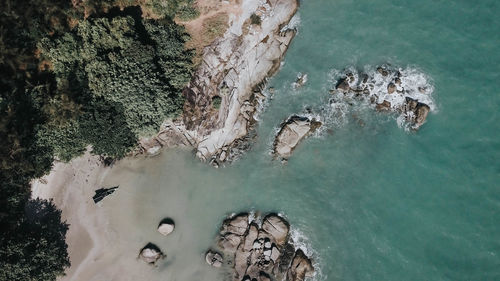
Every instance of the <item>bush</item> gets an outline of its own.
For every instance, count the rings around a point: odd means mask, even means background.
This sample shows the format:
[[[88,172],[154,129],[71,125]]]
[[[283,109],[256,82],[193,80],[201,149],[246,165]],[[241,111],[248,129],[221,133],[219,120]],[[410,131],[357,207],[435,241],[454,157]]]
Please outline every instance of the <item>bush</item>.
[[[188,37],[182,28],[168,20],[152,21],[129,15],[133,14],[130,10],[124,14],[111,18],[104,17],[85,20],[75,30],[55,39],[45,38],[39,45],[44,55],[52,62],[60,91],[68,91],[73,93],[83,112],[75,122],[71,122],[65,127],[55,128],[47,125],[40,135],[42,141],[48,141],[53,144],[58,157],[66,160],[76,156],[83,151],[86,145],[92,145],[94,153],[114,157],[122,157],[135,145],[137,138],[155,133],[166,118],[175,116],[181,111],[183,103],[182,89],[190,79],[192,72],[192,52],[184,49],[184,44]]]
[[[251,24],[256,25],[261,25],[261,20],[260,16],[259,16],[254,13],[250,16],[250,18]]]
[[[16,227],[7,231],[3,230],[0,239],[0,280],[24,281],[55,280],[57,276],[64,274],[64,268],[69,266],[70,264],[67,252],[67,245],[65,241],[65,236],[68,229],[68,225],[61,221],[61,211],[57,209],[52,202],[44,200],[37,199],[27,202],[24,215]]]

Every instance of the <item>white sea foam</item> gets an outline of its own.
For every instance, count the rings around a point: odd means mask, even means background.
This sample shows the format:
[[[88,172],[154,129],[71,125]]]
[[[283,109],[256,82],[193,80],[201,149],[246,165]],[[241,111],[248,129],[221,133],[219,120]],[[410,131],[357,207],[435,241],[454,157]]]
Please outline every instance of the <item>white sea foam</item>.
[[[310,242],[307,236],[303,234],[300,230],[297,229],[292,226],[290,230],[290,241],[294,246],[296,250],[301,249],[305,254],[307,256],[312,260],[315,271],[314,275],[311,279],[314,281],[326,280],[326,276],[323,275],[322,270],[321,258],[316,250],[312,247]]]
[[[368,93],[361,94],[354,91],[345,91],[334,90],[333,95],[329,98],[328,105],[321,109],[323,115],[327,125],[334,126],[344,126],[348,121],[348,113],[360,110],[367,107],[372,108],[386,101],[390,103],[391,111],[401,113],[395,118],[398,126],[409,130],[410,126],[406,121],[413,112],[401,110],[406,103],[406,97],[416,100],[429,106],[431,112],[435,112],[437,109],[432,95],[434,91],[434,87],[431,78],[416,67],[396,68],[388,65],[381,67],[388,72],[386,75],[382,75],[375,66],[366,65],[361,72],[352,66],[342,70],[333,69],[329,74],[329,83],[332,89],[348,74],[352,75],[351,79],[347,79],[350,89],[369,89]],[[394,93],[388,94],[388,85],[394,82],[398,77],[401,83],[395,83],[396,89]]]
[[[283,32],[287,30],[298,30],[299,25],[300,27],[301,19],[299,13],[295,13],[295,14],[290,20],[288,24],[283,27],[280,31],[281,32]]]

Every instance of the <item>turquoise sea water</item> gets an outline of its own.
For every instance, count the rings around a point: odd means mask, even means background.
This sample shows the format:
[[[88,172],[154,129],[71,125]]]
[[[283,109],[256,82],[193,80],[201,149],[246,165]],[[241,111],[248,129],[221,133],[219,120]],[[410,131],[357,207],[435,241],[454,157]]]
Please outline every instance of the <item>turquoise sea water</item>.
[[[121,189],[108,200],[111,218],[128,215],[127,222],[145,227],[165,215],[178,216],[175,242],[165,242],[156,236],[154,228],[150,232],[131,237],[129,242],[139,244],[149,239],[170,250],[169,260],[175,265],[175,254],[190,251],[203,263],[203,251],[209,246],[224,215],[245,210],[276,211],[285,215],[311,252],[320,270],[314,280],[500,280],[500,2],[491,0],[474,1],[466,0],[447,1],[443,0],[400,1],[390,0],[306,0],[301,3],[299,32],[286,55],[284,67],[268,84],[276,89],[273,98],[260,116],[257,141],[243,158],[227,167],[214,169],[198,161],[191,152],[171,150],[154,159],[128,160],[119,163],[106,180],[111,184],[121,184]],[[388,62],[395,66],[415,68],[429,76],[435,89],[433,94],[437,110],[430,114],[425,125],[416,133],[408,132],[398,126],[394,118],[363,109],[347,113],[347,121],[329,127],[321,136],[309,138],[298,147],[286,165],[273,161],[269,153],[276,127],[290,114],[303,112],[305,105],[317,110],[325,102],[332,86],[331,72],[348,67],[373,66]],[[298,72],[308,73],[309,81],[304,87],[294,91],[291,86]],[[162,274],[170,274],[172,280],[190,280],[190,273],[170,273],[166,265]],[[196,235],[183,235],[183,224],[190,224]],[[174,250],[180,245],[192,245],[188,248]]]

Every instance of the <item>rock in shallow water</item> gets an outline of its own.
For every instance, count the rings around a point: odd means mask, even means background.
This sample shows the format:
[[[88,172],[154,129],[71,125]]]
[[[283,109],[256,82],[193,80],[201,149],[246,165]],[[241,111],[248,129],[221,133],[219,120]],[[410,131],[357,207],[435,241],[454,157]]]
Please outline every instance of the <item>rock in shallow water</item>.
[[[419,129],[425,122],[428,114],[431,110],[433,102],[431,98],[432,88],[425,75],[414,69],[409,69],[393,68],[386,65],[378,67],[373,71],[368,71],[367,73],[359,72],[348,69],[339,77],[334,89],[330,91],[333,95],[331,103],[346,102],[350,105],[353,100],[357,100],[366,101],[374,105],[377,111],[383,111],[400,113],[408,126],[413,130]]]
[[[299,143],[301,141],[306,137],[312,133],[321,126],[321,122],[317,121],[315,118],[311,118],[303,116],[293,115],[281,124],[281,128],[277,135],[276,135],[273,147],[273,151],[274,155],[281,158],[286,159],[290,157],[292,152]]]
[[[292,263],[287,273],[287,280],[301,281],[305,279],[305,277],[312,277],[314,272],[314,268],[312,264],[310,259],[305,255],[303,251],[299,249],[295,254],[294,259],[293,257]]]
[[[221,267],[223,262],[223,258],[221,254],[217,252],[210,250],[206,252],[206,261],[208,264],[218,268],[219,267]]]
[[[251,280],[263,281],[278,280],[299,281],[314,274],[314,268],[310,259],[300,249],[296,251],[289,236],[290,225],[284,218],[276,214],[269,214],[263,218],[259,217],[254,218],[247,213],[242,213],[225,219],[218,235],[218,245],[229,259],[225,264],[222,260],[222,255],[213,250],[208,251],[206,257],[207,263],[214,266],[228,266],[233,275],[228,280],[240,281],[245,280]],[[262,222],[260,227],[258,222]]]
[[[175,224],[173,220],[169,218],[166,218],[162,220],[158,226],[157,230],[163,235],[165,235],[165,236],[169,234],[174,231],[175,225]]]
[[[164,253],[159,249],[159,247],[154,244],[150,243],[149,243],[144,247],[142,248],[139,254],[139,256],[142,260],[151,265],[154,265],[160,259],[164,258],[166,255],[162,254]]]

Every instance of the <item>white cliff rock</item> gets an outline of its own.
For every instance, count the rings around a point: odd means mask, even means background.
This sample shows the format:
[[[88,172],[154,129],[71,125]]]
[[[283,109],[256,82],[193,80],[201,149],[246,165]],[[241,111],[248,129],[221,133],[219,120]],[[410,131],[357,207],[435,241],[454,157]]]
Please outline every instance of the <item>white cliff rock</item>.
[[[294,30],[281,30],[282,26],[288,23],[296,11],[298,4],[296,0],[270,0],[266,2],[247,0],[242,3],[244,7],[242,14],[234,18],[233,23],[224,36],[205,49],[203,61],[184,93],[187,100],[184,115],[184,123],[188,131],[193,131],[197,137],[197,156],[203,160],[221,162],[230,160],[234,157],[230,150],[238,145],[238,141],[246,137],[254,122],[255,106],[254,89],[270,75],[277,70],[284,53],[295,34]],[[248,25],[244,24],[257,9],[260,13],[261,21],[260,26]],[[209,110],[212,96],[220,96],[222,101],[218,111]]]

